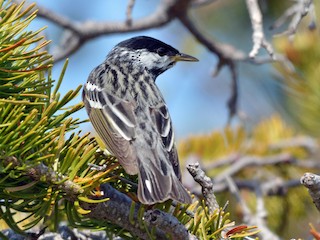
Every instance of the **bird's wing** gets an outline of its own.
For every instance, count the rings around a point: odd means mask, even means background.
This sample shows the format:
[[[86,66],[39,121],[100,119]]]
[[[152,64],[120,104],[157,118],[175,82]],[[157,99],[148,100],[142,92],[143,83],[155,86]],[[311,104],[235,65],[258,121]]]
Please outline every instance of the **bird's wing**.
[[[90,89],[85,87],[84,96],[90,106],[87,106],[89,117],[95,129],[104,142],[111,153],[118,157],[118,159],[128,174],[137,174],[138,170],[136,159],[136,153],[130,142],[135,138],[135,130],[136,120],[134,114],[134,107],[132,103],[121,99],[101,89]]]
[[[180,179],[181,179],[181,175],[177,151],[175,145],[174,133],[173,131],[171,119],[166,105],[163,102],[162,104],[156,107],[150,107],[150,111],[152,120],[153,121],[156,128],[161,137],[164,148],[168,151],[169,159],[175,172],[176,176]]]

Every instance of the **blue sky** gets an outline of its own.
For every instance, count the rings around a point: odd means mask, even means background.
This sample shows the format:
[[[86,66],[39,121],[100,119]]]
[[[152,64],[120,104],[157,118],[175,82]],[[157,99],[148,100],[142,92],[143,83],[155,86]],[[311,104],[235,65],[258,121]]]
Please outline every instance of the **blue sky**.
[[[212,78],[212,72],[217,61],[216,57],[194,41],[192,36],[187,32],[179,22],[175,21],[162,28],[126,34],[115,34],[97,38],[89,42],[69,58],[69,65],[61,89],[62,94],[67,91],[85,83],[90,71],[104,60],[111,48],[119,42],[128,38],[139,35],[147,35],[161,40],[171,45],[181,51],[197,57],[200,61],[196,63],[182,62],[158,77],[157,82],[167,102],[173,123],[176,136],[180,139],[191,135],[207,133],[217,129],[221,129],[226,123],[228,115],[226,105],[227,100],[230,94],[230,76],[228,71],[223,70],[218,77]],[[37,0],[39,4],[77,21],[93,20],[102,21],[125,21],[125,16],[127,1],[115,1],[95,0],[90,4],[84,0],[57,0],[53,1]],[[268,70],[263,67],[248,68],[247,64],[241,64],[239,68],[240,76],[240,99],[240,107],[246,111],[251,112],[257,115],[267,113],[271,111],[269,104],[257,89],[261,88],[263,81],[261,73]],[[48,26],[46,31],[48,38],[53,40],[50,50],[54,50],[54,45],[58,44],[59,38],[63,32],[56,26],[41,19],[33,22],[31,28],[36,29],[44,26]],[[143,17],[156,8],[155,1],[142,0],[136,2],[133,12],[133,18]],[[54,66],[53,77],[57,79],[62,68],[62,61]],[[74,116],[83,119],[88,118],[84,109]],[[88,123],[80,127],[89,132],[92,126]],[[250,40],[250,31],[242,41]],[[230,41],[241,41],[241,35],[238,39]],[[75,101],[81,101],[80,95]],[[245,97],[249,91],[249,98]],[[265,107],[261,111],[261,106]]]

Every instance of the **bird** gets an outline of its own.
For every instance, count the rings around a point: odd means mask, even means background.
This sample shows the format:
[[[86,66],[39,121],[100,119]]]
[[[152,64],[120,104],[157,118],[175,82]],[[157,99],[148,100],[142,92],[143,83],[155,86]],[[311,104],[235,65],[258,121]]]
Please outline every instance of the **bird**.
[[[116,157],[128,175],[138,175],[138,186],[137,195],[140,202],[147,205],[164,202],[170,199],[183,203],[192,203],[191,196],[181,182],[181,173],[171,118],[163,96],[155,82],[159,75],[172,67],[179,61],[195,62],[199,59],[180,52],[173,47],[157,39],[146,36],[137,36],[118,43],[108,54],[104,62],[92,70],[83,88],[82,99],[90,121],[109,152]]]

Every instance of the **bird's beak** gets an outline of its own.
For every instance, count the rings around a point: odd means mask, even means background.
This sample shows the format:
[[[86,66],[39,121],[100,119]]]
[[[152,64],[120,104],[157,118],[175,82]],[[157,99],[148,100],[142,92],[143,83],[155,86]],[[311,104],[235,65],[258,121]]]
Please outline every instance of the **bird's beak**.
[[[177,62],[180,61],[186,61],[195,62],[199,61],[198,59],[194,57],[183,53],[180,53],[172,57],[173,61]]]

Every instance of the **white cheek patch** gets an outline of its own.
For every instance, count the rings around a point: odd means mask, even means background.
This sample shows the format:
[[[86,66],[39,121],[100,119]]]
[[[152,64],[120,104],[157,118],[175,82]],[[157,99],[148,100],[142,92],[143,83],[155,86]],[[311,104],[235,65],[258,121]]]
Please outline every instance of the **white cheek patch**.
[[[158,62],[160,59],[160,57],[156,56],[156,54],[155,53],[147,52],[144,52],[140,53],[140,54],[138,58],[141,63],[148,67],[150,66],[151,67],[157,64],[155,63]]]
[[[143,51],[142,53],[141,51],[138,57],[138,61],[148,68],[148,69],[152,69],[156,68],[160,69],[163,68],[165,69],[171,62],[170,58],[167,56],[160,56],[156,53],[151,52],[147,52]]]

